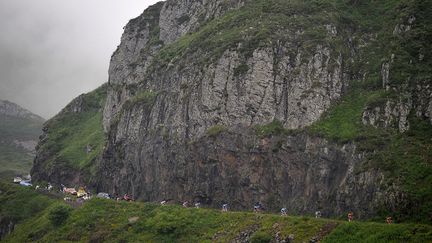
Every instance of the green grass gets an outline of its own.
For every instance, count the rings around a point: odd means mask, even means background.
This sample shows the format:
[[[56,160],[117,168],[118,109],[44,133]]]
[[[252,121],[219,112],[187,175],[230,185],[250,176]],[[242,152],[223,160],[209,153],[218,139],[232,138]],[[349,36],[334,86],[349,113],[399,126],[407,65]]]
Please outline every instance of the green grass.
[[[432,160],[431,147],[432,125],[426,121],[418,118],[413,114],[409,115],[410,130],[404,134],[400,133],[394,123],[388,128],[375,128],[362,124],[361,117],[366,107],[380,107],[382,111],[386,100],[395,102],[406,99],[405,94],[414,92],[418,84],[432,79],[431,58],[420,61],[418,57],[431,47],[431,43],[428,39],[431,34],[432,18],[430,14],[432,7],[431,1],[393,1],[389,0],[370,3],[366,1],[358,1],[354,7],[340,1],[336,1],[337,8],[341,9],[341,16],[345,21],[346,25],[356,26],[364,32],[375,33],[376,39],[372,40],[368,47],[360,51],[354,65],[348,64],[353,79],[348,92],[340,101],[332,106],[321,119],[308,129],[312,134],[321,136],[340,143],[354,142],[360,152],[367,152],[366,162],[357,171],[379,170],[384,174],[385,180],[383,185],[384,189],[395,186],[403,199],[393,201],[394,205],[383,204],[377,217],[391,215],[398,220],[431,223],[430,210],[432,206]],[[384,92],[380,75],[381,65],[384,61],[390,61],[391,54],[395,54],[391,64],[389,81],[392,88],[392,92]],[[394,26],[413,14],[416,18],[411,30],[397,36],[393,34]],[[366,72],[366,77],[357,76],[356,72]]]
[[[215,125],[213,126],[209,128],[208,128],[206,132],[207,136],[214,137],[227,130],[225,126],[221,125]]]
[[[42,132],[43,120],[41,119],[20,118],[7,116],[0,116],[0,178],[11,180],[14,176],[29,173],[32,165],[33,157],[29,152],[15,144],[14,143],[15,140],[22,141],[26,141],[30,140],[37,141],[39,136]]]
[[[392,135],[387,146],[369,157],[369,167],[381,169],[386,177],[386,181],[388,185],[395,184],[399,185],[399,190],[406,198],[397,206],[397,210],[393,211],[388,209],[383,204],[383,211],[381,215],[388,214],[393,214],[394,217],[403,220],[409,220],[415,222],[431,222],[430,215],[430,211],[432,207],[432,143],[432,125],[426,122],[412,116],[410,117],[411,129],[404,134],[397,133]]]
[[[431,223],[429,216],[432,206],[432,158],[432,125],[427,122],[416,117],[412,113],[409,117],[410,129],[405,133],[401,133],[395,128],[375,128],[368,125],[363,125],[361,119],[364,108],[372,103],[376,107],[380,102],[393,98],[383,91],[367,91],[355,90],[350,94],[346,95],[340,102],[332,107],[322,119],[307,129],[311,132],[340,143],[354,142],[360,152],[368,152],[365,163],[357,171],[379,170],[385,175],[384,189],[392,185],[397,185],[399,193],[405,197],[402,201],[394,201],[395,205],[381,205],[381,209],[377,216],[382,218],[387,215],[392,215],[396,220]]]
[[[32,166],[33,157],[26,151],[14,145],[8,144],[0,144],[0,179],[6,179],[11,180],[14,176],[24,174],[28,174]]]
[[[42,147],[43,150],[49,150],[53,155],[52,159],[65,162],[75,168],[82,168],[90,164],[101,153],[104,143],[104,135],[102,125],[102,114],[99,112],[84,112],[86,113],[74,114],[68,114],[50,125],[48,132],[49,140]],[[87,153],[86,148],[89,144],[92,148],[92,152]]]
[[[310,54],[310,48],[318,44],[329,43],[327,39],[324,24],[337,21],[335,10],[331,4],[323,1],[271,0],[257,0],[250,2],[240,9],[231,11],[220,17],[206,23],[196,32],[185,35],[173,43],[162,48],[155,58],[149,73],[165,68],[170,63],[176,63],[187,55],[199,54],[194,63],[198,65],[207,65],[219,59],[226,50],[237,50],[243,60],[251,57],[254,51],[262,47],[272,47],[275,40],[281,41],[304,42],[300,47],[306,54]],[[235,71],[235,76],[240,76],[249,70],[244,61]],[[294,34],[297,29],[305,30],[300,34]],[[323,25],[315,25],[320,21]],[[340,49],[342,47],[338,46],[334,48]]]
[[[381,91],[364,91],[361,89],[356,89],[346,95],[325,114],[323,116],[321,120],[313,124],[310,128],[310,130],[337,141],[348,141],[360,136],[366,129],[363,125],[361,120],[364,109],[367,105],[381,98],[385,92]]]
[[[323,243],[338,242],[344,242],[348,243],[353,242],[365,242],[376,243],[380,242],[385,243],[408,242],[432,242],[432,231],[431,226],[408,224],[395,224],[389,225],[377,223],[364,223],[352,222],[342,224],[338,227],[322,241]]]
[[[10,138],[10,139],[29,140],[33,139],[37,139],[42,132],[42,128],[43,120],[36,119],[21,118],[5,116],[0,116],[0,132],[2,140]]]
[[[289,132],[289,130],[284,128],[284,127],[281,121],[277,120],[275,120],[271,122],[271,123],[263,125],[257,125],[254,127],[255,131],[258,136],[263,137],[274,135],[279,135],[288,134]]]
[[[6,223],[11,222],[18,223],[33,217],[37,215],[54,202],[54,200],[48,198],[35,192],[32,188],[25,188],[7,183],[0,182],[0,224],[3,225]]]
[[[102,87],[88,94],[84,95],[83,100],[83,111],[79,113],[71,113],[69,112],[61,113],[47,122],[47,133],[48,139],[42,143],[39,153],[49,154],[50,156],[47,162],[47,166],[50,166],[50,163],[60,163],[76,169],[88,168],[94,166],[94,160],[101,154],[105,141],[105,137],[102,125],[102,109],[106,94],[105,86]],[[92,149],[89,153],[86,149],[88,145]]]
[[[241,232],[252,228],[256,230],[252,237],[252,242],[267,242],[275,236],[277,231],[283,239],[294,234],[294,242],[307,242],[318,234],[323,227],[330,224],[336,227],[322,242],[427,242],[431,240],[432,227],[427,225],[401,224],[388,225],[379,223],[359,222],[350,223],[328,219],[319,219],[295,216],[282,217],[274,214],[256,214],[249,212],[233,212],[223,213],[218,210],[186,208],[174,205],[160,206],[155,204],[138,202],[117,202],[113,200],[99,199],[93,199],[87,202],[83,206],[74,209],[66,208],[69,213],[69,217],[61,217],[64,222],[60,224],[51,222],[53,213],[65,208],[64,203],[36,193],[28,188],[23,188],[7,184],[0,184],[1,193],[0,198],[0,211],[2,216],[7,215],[19,220],[20,224],[16,226],[12,234],[5,238],[3,242],[67,242],[71,241],[88,242],[228,242],[239,236]],[[138,218],[134,223],[128,220],[134,217]]]
[[[144,105],[149,106],[153,105],[156,100],[157,96],[158,96],[158,92],[156,92],[149,90],[144,90],[139,92],[132,97],[126,101],[122,108],[123,110],[127,110],[134,106],[135,105],[139,104],[140,105]]]

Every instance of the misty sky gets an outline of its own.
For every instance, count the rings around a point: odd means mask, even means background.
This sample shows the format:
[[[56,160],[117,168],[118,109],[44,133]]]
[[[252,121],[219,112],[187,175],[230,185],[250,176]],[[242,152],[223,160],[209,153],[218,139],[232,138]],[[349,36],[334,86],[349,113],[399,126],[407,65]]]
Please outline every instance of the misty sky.
[[[108,68],[111,55],[119,43],[123,28],[130,19],[135,17],[142,13],[146,7],[159,1],[156,0],[0,0],[0,99],[5,99],[16,103],[45,118],[50,118],[74,98],[80,94],[93,90],[108,80]]]

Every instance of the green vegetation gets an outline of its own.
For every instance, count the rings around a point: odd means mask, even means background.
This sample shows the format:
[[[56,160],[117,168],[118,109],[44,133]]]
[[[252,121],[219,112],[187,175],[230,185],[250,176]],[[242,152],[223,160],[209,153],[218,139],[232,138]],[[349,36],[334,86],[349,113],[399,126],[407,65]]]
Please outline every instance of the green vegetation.
[[[68,241],[91,242],[227,242],[239,236],[245,232],[252,232],[251,242],[270,242],[278,231],[281,238],[286,238],[290,235],[294,235],[294,242],[307,242],[312,238],[318,236],[321,229],[331,225],[337,227],[325,237],[323,242],[425,242],[432,240],[432,227],[424,225],[406,224],[387,225],[378,223],[358,222],[351,223],[327,219],[319,219],[293,216],[283,217],[272,214],[256,214],[249,212],[231,212],[223,213],[218,210],[186,208],[173,205],[161,206],[149,203],[133,202],[117,202],[113,200],[101,199],[93,199],[84,203],[82,207],[72,209],[61,201],[57,201],[38,194],[30,189],[18,187],[7,184],[0,184],[1,191],[0,198],[0,212],[19,217],[21,223],[17,225],[12,233],[2,241],[7,242],[63,242]]]
[[[21,187],[7,183],[0,182],[0,224],[7,222],[13,222],[17,223],[35,216],[37,215],[46,208],[55,201],[44,196],[39,194],[32,189],[28,188]]]
[[[362,89],[356,89],[346,95],[324,115],[322,120],[314,124],[310,128],[311,131],[316,132],[324,136],[334,140],[344,142],[352,140],[368,132],[368,128],[362,124],[362,120],[361,120],[364,109],[367,105],[381,98],[383,91],[362,91]]]
[[[272,135],[279,135],[288,134],[290,131],[287,129],[285,129],[281,121],[277,120],[275,120],[270,123],[265,125],[256,125],[254,128],[257,135],[261,137],[264,137]]]
[[[220,58],[225,51],[234,49],[238,51],[241,58],[246,59],[252,56],[254,51],[262,47],[271,47],[279,42],[291,41],[296,43],[303,42],[299,47],[304,53],[311,54],[311,49],[318,44],[329,44],[326,34],[325,24],[336,22],[337,18],[336,10],[330,1],[266,0],[256,0],[250,2],[243,7],[237,10],[230,11],[223,16],[205,23],[197,32],[183,36],[175,42],[162,48],[155,57],[151,73],[178,61],[189,54],[200,53],[196,56],[196,64],[202,64],[207,65]],[[236,70],[236,76],[243,74],[249,69],[244,62]],[[342,51],[345,47],[341,46],[334,46]],[[297,30],[305,31],[297,34]],[[322,23],[317,26],[317,22]]]
[[[215,125],[209,128],[208,129],[206,133],[207,133],[207,136],[214,137],[227,130],[225,126],[221,125]]]
[[[323,243],[336,242],[432,242],[432,232],[430,226],[409,224],[396,224],[388,225],[376,223],[363,223],[354,222],[350,223],[346,223],[342,224],[338,227],[322,241]]]
[[[254,233],[251,238],[251,242],[254,243],[270,243],[273,238],[273,236],[267,232],[264,232],[261,231]]]
[[[28,152],[23,149],[12,144],[5,143],[0,145],[0,179],[4,179],[11,180],[14,176],[24,174],[29,174],[32,164],[33,156],[29,155]]]
[[[66,205],[59,204],[49,210],[48,214],[48,218],[54,227],[55,226],[59,226],[63,224],[68,218],[72,209],[71,207]]]
[[[41,153],[50,155],[46,167],[53,164],[62,165],[65,169],[69,168],[80,169],[86,169],[90,170],[94,164],[94,160],[101,154],[105,140],[102,124],[102,115],[101,110],[103,106],[106,94],[106,87],[102,86],[94,91],[82,96],[81,111],[77,113],[67,111],[68,107],[62,112],[52,119],[47,122],[47,135],[49,139],[45,140],[41,147]]]
[[[247,64],[243,63],[244,64],[241,64],[237,67],[234,69],[234,76],[236,77],[241,76],[247,73],[249,69],[249,66]]]
[[[432,161],[431,144],[432,128],[431,124],[411,114],[409,118],[410,129],[404,133],[400,133],[397,128],[397,124],[391,124],[389,128],[375,128],[362,123],[362,114],[366,107],[379,107],[383,110],[384,104],[388,101],[397,102],[401,100],[407,100],[403,93],[412,92],[420,82],[432,79],[431,59],[419,61],[419,56],[431,47],[431,42],[425,39],[432,34],[430,30],[432,21],[431,13],[432,5],[426,1],[382,1],[371,4],[366,2],[359,2],[352,8],[348,4],[344,5],[336,1],[347,23],[357,25],[365,32],[376,32],[376,39],[359,54],[359,58],[356,62],[358,66],[350,68],[359,72],[367,72],[365,79],[352,82],[350,89],[346,95],[325,114],[321,120],[311,126],[308,130],[314,134],[317,134],[338,142],[345,142],[354,141],[361,151],[371,152],[367,158],[369,163],[358,171],[375,169],[383,172],[385,176],[385,185],[390,187],[396,185],[400,194],[404,197],[396,206],[382,205],[382,210],[378,216],[390,215],[399,220],[410,220],[414,222],[425,222],[430,223],[430,210],[432,206]],[[393,54],[392,62],[390,68],[389,84],[393,90],[386,93],[382,88],[381,68],[382,62],[388,62]],[[402,21],[407,21],[410,16],[415,16],[416,20],[410,30],[397,35],[393,33],[394,27]]]
[[[32,166],[33,156],[30,152],[14,142],[19,141],[37,141],[39,136],[42,132],[42,128],[44,120],[41,118],[21,118],[1,115],[0,118],[0,179],[10,179],[17,175],[28,174]]]
[[[145,90],[139,92],[134,96],[128,100],[127,100],[122,109],[129,109],[133,106],[137,104],[146,105],[146,106],[150,106],[155,102],[158,95],[158,93],[150,90]]]
[[[44,121],[43,119],[39,119],[21,118],[6,116],[0,116],[0,133],[3,139],[7,138],[24,140],[28,140],[37,138],[41,133],[42,125]]]

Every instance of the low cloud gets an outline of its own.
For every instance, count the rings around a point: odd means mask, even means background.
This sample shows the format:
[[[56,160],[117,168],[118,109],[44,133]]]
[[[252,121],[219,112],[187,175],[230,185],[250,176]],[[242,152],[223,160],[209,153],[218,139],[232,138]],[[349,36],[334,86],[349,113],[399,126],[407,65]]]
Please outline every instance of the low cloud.
[[[121,33],[128,20],[137,16],[145,10],[148,6],[157,2],[153,0],[148,1],[132,0],[117,1],[111,0],[77,0],[69,1],[47,0],[30,1],[18,0],[0,0],[0,28],[3,32],[0,36],[0,99],[6,99],[19,104],[37,114],[49,119],[58,112],[77,95],[93,90],[107,81],[110,56],[120,42]]]

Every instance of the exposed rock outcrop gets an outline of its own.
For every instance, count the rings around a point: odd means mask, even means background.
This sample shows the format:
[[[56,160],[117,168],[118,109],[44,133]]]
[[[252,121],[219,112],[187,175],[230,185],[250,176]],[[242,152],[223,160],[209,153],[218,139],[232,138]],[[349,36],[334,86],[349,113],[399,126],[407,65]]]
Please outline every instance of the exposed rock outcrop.
[[[309,213],[319,209],[326,216],[340,215],[352,209],[359,218],[372,216],[383,206],[393,204],[386,199],[393,195],[403,195],[392,182],[387,183],[386,173],[367,163],[371,154],[359,149],[356,142],[366,138],[357,131],[345,131],[343,138],[334,142],[306,129],[317,122],[334,106],[347,101],[341,99],[352,85],[351,91],[359,90],[377,99],[359,98],[345,107],[346,115],[340,110],[330,131],[336,133],[333,125],[351,122],[356,125],[340,126],[342,130],[368,127],[361,124],[403,132],[411,128],[409,119],[414,111],[418,118],[430,120],[432,112],[431,89],[427,78],[411,79],[406,70],[401,71],[401,53],[396,53],[388,60],[378,56],[377,38],[383,38],[373,30],[357,26],[357,19],[348,19],[330,4],[323,12],[320,5],[309,5],[302,2],[222,0],[212,1],[169,0],[153,5],[127,25],[120,44],[111,59],[102,123],[106,137],[100,157],[94,159],[93,178],[90,182],[97,190],[119,195],[126,193],[147,201],[172,200],[194,200],[217,207],[223,202],[229,202],[232,208],[245,209],[258,200],[272,210],[284,206],[291,212]],[[272,122],[280,122],[278,133],[260,134],[255,129]],[[408,18],[408,25],[399,25],[393,36],[409,34],[417,20]],[[34,165],[40,172],[49,157],[55,157],[55,152],[45,157],[42,149]],[[64,110],[81,113],[83,104],[78,98]],[[60,179],[62,171],[39,177]],[[427,59],[426,54],[417,57],[421,61]],[[379,54],[387,57],[391,51]],[[374,55],[370,63],[368,55]]]
[[[124,144],[116,150],[105,154],[103,170],[101,176],[102,180],[99,189],[108,190],[114,194],[130,193],[139,198],[150,201],[159,201],[171,198],[179,200],[197,200],[217,207],[224,202],[229,202],[233,208],[249,208],[255,201],[261,201],[270,209],[276,209],[282,205],[286,207],[292,212],[302,213],[309,212],[320,207],[325,215],[341,214],[355,205],[362,205],[371,209],[377,202],[380,188],[376,186],[384,177],[378,172],[360,172],[355,169],[363,159],[352,144],[347,144],[341,147],[319,138],[314,138],[304,134],[298,134],[285,137],[278,136],[260,138],[248,128],[237,127],[231,131],[223,132],[216,137],[206,136],[188,144],[177,144],[161,134],[163,128],[139,140],[139,153],[134,152],[137,148],[130,144]],[[374,213],[371,211],[361,212],[362,216]],[[159,146],[152,146],[155,142]],[[367,195],[362,194],[367,191]]]
[[[182,59],[165,66],[153,60],[163,46],[173,42],[190,31],[196,31],[204,20],[220,16],[225,10],[242,6],[242,1],[217,1],[213,2],[183,1],[169,1],[155,5],[145,11],[143,15],[131,21],[126,28],[120,45],[111,60],[107,102],[104,111],[104,126],[109,138],[101,163],[98,188],[115,194],[130,193],[139,198],[152,201],[173,198],[180,200],[198,199],[217,207],[222,201],[235,197],[234,208],[247,208],[252,201],[264,201],[276,209],[283,202],[292,211],[305,212],[322,206],[328,214],[340,213],[353,205],[370,204],[374,197],[358,196],[360,190],[380,190],[373,185],[382,175],[366,173],[355,175],[353,171],[362,156],[356,152],[353,144],[337,148],[323,140],[303,135],[297,135],[284,142],[259,139],[249,127],[260,124],[266,124],[276,119],[282,121],[285,128],[298,129],[312,124],[341,96],[349,82],[349,77],[345,74],[344,63],[354,58],[352,52],[345,53],[324,42],[307,47],[294,44],[303,37],[304,32],[288,28],[279,31],[294,35],[291,40],[274,40],[258,47],[245,56],[240,45],[235,48],[228,49],[204,66],[201,57],[207,55],[206,50],[202,49],[184,55]],[[229,133],[214,140],[204,135],[215,125],[229,127],[238,126],[243,133]],[[350,45],[350,40],[332,24],[319,27],[331,39],[337,39]],[[152,31],[158,23],[159,33]]]

